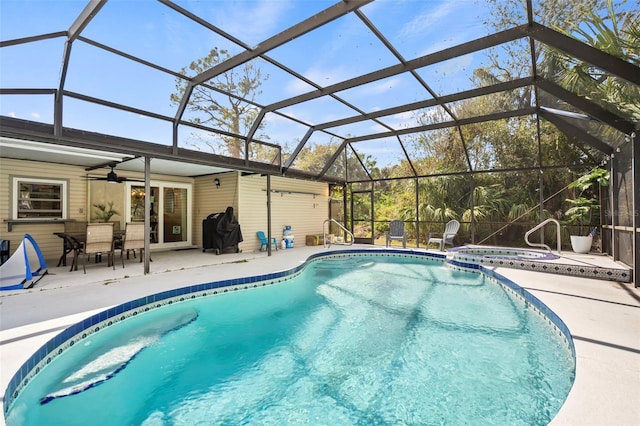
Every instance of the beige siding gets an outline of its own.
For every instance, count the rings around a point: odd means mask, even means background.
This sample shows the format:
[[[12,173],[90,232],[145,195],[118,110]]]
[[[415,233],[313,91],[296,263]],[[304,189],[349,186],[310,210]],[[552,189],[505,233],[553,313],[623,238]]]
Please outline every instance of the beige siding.
[[[66,165],[0,158],[0,218],[2,222],[0,229],[0,238],[10,240],[12,253],[18,246],[26,232],[33,236],[41,250],[49,266],[55,266],[62,251],[62,240],[52,233],[63,231],[63,223],[39,224],[14,224],[10,233],[5,221],[10,218],[11,186],[10,176],[23,177],[61,179],[67,179],[69,183],[68,217],[72,219],[81,220],[87,220],[87,182],[83,177],[86,173],[82,167]]]
[[[292,233],[295,237],[295,246],[304,245],[306,234],[321,234],[323,222],[328,218],[328,187],[327,183],[322,183],[279,177],[271,177],[271,184],[271,208],[272,237],[276,237],[279,242],[282,238],[284,226],[289,224],[292,228]],[[259,250],[260,244],[255,232],[261,230],[267,233],[267,206],[266,177],[257,175],[251,175],[240,178],[240,202],[238,210],[238,218],[242,228],[244,239],[242,249],[246,251]]]
[[[238,172],[231,172],[198,177],[194,181],[194,212],[192,217],[193,221],[193,236],[192,243],[202,248],[202,221],[209,215],[213,213],[224,212],[228,206],[232,206],[237,217],[239,195],[238,194]],[[216,187],[213,182],[216,177],[220,180],[220,186]]]
[[[152,175],[153,180],[193,183],[193,227],[192,243],[202,248],[202,221],[211,213],[223,212],[228,206],[232,206],[242,227],[244,241],[239,247],[245,251],[255,251],[261,246],[255,232],[261,230],[267,233],[267,206],[266,177],[258,175],[241,176],[238,171],[194,178],[179,178],[161,175]],[[83,167],[0,158],[0,219],[7,221],[10,213],[10,176],[61,179],[69,180],[69,218],[84,221],[91,221],[94,214],[92,205],[96,199],[113,200],[115,209],[121,214],[113,217],[111,221],[119,221],[124,225],[125,185],[108,185],[102,182],[89,182],[85,179],[86,173]],[[305,234],[321,234],[323,221],[328,218],[328,184],[272,176],[271,185],[272,193],[272,236],[281,241],[284,225],[291,225],[296,245],[305,245]],[[50,266],[55,266],[62,251],[62,240],[52,233],[64,230],[63,223],[39,224],[17,224],[9,233],[5,221],[0,228],[0,238],[11,240],[12,251],[16,249],[25,233],[31,234],[37,242]],[[119,176],[142,178],[140,174],[118,172]],[[91,172],[98,176],[105,176],[106,170]],[[214,178],[221,179],[219,188],[214,185]]]
[[[3,222],[0,227],[0,238],[10,240],[12,251],[16,249],[25,233],[32,234],[42,251],[49,266],[55,266],[62,251],[62,240],[52,233],[63,231],[64,227],[63,223],[39,224],[21,224],[13,225],[12,232],[8,232],[5,220],[9,219],[10,211],[11,184],[10,177],[14,176],[40,178],[67,179],[69,183],[68,218],[82,221],[94,221],[95,212],[93,204],[114,201],[114,209],[120,213],[111,219],[112,222],[119,222],[124,227],[124,210],[126,193],[124,185],[112,185],[102,181],[90,181],[86,179],[87,173],[84,168],[78,166],[0,158],[0,218]],[[152,174],[150,179],[158,181],[193,183],[194,178]],[[117,171],[120,177],[143,179],[143,174]],[[105,176],[109,169],[99,169],[91,172],[91,176]]]

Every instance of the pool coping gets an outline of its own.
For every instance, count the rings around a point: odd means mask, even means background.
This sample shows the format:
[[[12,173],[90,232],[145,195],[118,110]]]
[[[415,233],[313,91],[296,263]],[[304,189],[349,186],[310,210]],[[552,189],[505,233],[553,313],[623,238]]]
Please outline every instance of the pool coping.
[[[66,350],[92,334],[133,316],[164,306],[183,301],[187,298],[192,299],[275,284],[289,280],[300,274],[309,265],[319,259],[377,255],[383,254],[388,256],[426,258],[439,261],[454,268],[483,274],[508,290],[511,295],[520,299],[531,307],[561,338],[569,351],[572,358],[575,378],[576,352],[570,331],[561,318],[539,299],[510,279],[485,266],[448,259],[444,253],[438,253],[399,249],[381,249],[373,251],[366,249],[346,249],[314,254],[307,257],[306,261],[295,267],[277,272],[240,278],[234,278],[187,286],[161,292],[138,298],[104,310],[66,328],[48,341],[26,360],[12,377],[4,393],[3,412],[5,416],[20,393],[39,372],[54,359]]]

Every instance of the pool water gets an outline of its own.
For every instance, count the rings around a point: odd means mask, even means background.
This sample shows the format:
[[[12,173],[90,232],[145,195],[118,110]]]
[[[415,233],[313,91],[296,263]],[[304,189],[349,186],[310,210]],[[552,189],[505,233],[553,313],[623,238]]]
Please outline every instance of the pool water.
[[[482,275],[454,270],[438,262],[412,258],[363,256],[313,261],[298,277],[278,284],[176,303],[132,317],[89,336],[66,351],[32,379],[13,404],[7,416],[7,425],[149,425],[240,424],[279,425],[296,423],[341,425],[452,424],[546,425],[553,418],[565,400],[574,379],[574,362],[568,346],[530,306],[514,298],[494,281]]]

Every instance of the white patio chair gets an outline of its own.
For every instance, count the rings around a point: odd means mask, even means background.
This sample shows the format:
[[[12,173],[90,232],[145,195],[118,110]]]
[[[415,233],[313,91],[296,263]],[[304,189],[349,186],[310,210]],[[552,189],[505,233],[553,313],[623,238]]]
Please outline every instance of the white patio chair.
[[[454,239],[460,227],[460,223],[456,220],[451,220],[446,224],[444,232],[442,234],[438,233],[429,233],[427,245],[434,243],[439,245],[440,252],[444,250],[445,245],[449,245],[453,247],[454,243]]]

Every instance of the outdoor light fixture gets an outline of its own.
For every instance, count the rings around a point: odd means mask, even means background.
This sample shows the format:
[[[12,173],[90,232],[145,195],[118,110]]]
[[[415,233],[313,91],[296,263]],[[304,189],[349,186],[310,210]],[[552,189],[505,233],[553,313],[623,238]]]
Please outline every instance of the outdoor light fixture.
[[[220,180],[217,178],[215,178],[214,181],[213,181],[217,189],[218,188],[220,187]]]

